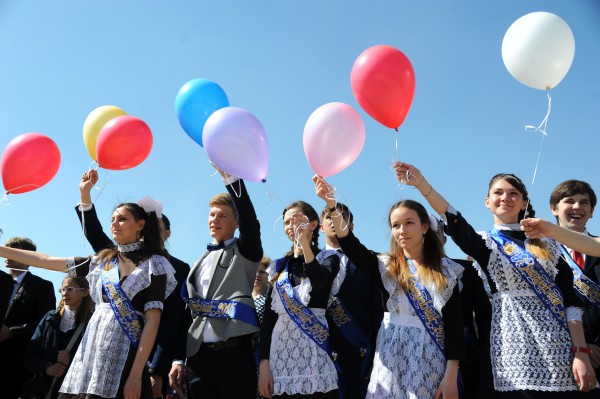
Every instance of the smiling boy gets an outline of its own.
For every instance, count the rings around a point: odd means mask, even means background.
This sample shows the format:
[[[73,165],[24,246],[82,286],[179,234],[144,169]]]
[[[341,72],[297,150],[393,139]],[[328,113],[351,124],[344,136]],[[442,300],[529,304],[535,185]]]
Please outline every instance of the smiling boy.
[[[588,220],[592,218],[597,198],[591,186],[586,182],[578,180],[568,180],[559,184],[552,192],[550,198],[550,208],[559,226],[581,233],[588,234],[586,227]],[[600,308],[596,306],[586,303],[583,321],[587,346],[592,352],[590,359],[598,377],[600,373]],[[600,280],[600,258],[579,253],[567,248],[573,259],[584,275],[597,284]]]

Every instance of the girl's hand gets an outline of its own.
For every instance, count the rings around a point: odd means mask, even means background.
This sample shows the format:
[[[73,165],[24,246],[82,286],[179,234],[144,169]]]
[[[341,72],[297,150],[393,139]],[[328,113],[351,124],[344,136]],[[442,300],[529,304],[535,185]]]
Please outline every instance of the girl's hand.
[[[98,174],[96,170],[89,170],[89,171],[83,174],[81,179],[80,186],[80,192],[87,192],[89,193],[93,186],[97,183],[98,179]]]
[[[124,399],[139,399],[141,395],[141,387],[142,383],[140,379],[130,376],[126,381],[123,392]]]
[[[400,183],[415,187],[420,188],[422,183],[424,179],[421,173],[417,168],[412,165],[406,163],[398,162],[394,162],[393,168],[396,172],[397,178]]]
[[[536,218],[530,218],[521,220],[521,230],[523,230],[528,238],[531,239],[543,238],[550,235],[550,228],[552,227],[551,223],[542,219]]]
[[[259,369],[258,387],[260,395],[268,399],[272,398],[273,390],[273,380],[271,372],[269,366],[269,360],[267,359],[260,360]]]
[[[441,399],[439,398],[448,399],[459,399],[458,392],[458,386],[456,377],[452,380],[447,374],[445,374],[435,395],[435,399]]]
[[[590,362],[589,356],[586,354],[581,352],[577,352],[574,357],[573,366],[573,372],[575,380],[579,387],[579,391],[587,392],[593,389],[597,384],[597,382],[594,370]]]
[[[311,179],[315,184],[315,190],[318,197],[324,200],[327,204],[327,208],[332,208],[336,206],[336,202],[333,196],[333,191],[331,186],[322,178],[316,175]]]
[[[181,391],[183,387],[182,385],[183,373],[183,368],[184,366],[180,364],[174,364],[171,369],[168,376],[170,386],[177,390]]]

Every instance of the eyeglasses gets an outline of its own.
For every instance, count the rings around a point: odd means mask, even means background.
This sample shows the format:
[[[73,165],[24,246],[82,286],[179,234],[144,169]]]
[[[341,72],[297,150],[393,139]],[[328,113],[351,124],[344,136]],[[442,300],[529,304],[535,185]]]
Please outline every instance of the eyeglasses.
[[[67,287],[63,287],[65,288],[59,288],[57,291],[62,294],[68,293],[72,293],[76,291],[81,291],[87,289],[85,288]]]

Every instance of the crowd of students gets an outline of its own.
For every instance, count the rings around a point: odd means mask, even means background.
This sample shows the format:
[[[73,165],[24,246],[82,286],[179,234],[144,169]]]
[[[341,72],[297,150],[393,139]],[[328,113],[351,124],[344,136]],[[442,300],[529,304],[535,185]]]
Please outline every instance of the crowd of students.
[[[323,200],[321,213],[305,201],[294,201],[283,210],[284,229],[292,248],[274,262],[263,256],[259,221],[243,181],[220,171],[227,191],[209,201],[208,227],[212,242],[192,267],[168,254],[163,245],[170,235],[170,224],[159,202],[149,198],[116,206],[111,219],[111,239],[104,233],[89,194],[98,177],[94,170],[83,174],[80,185],[81,202],[75,210],[96,255],[85,258],[61,258],[38,253],[31,240],[16,238],[0,248],[10,275],[0,271],[0,345],[2,398],[224,398],[541,398],[600,397],[597,378],[600,367],[600,240],[588,236],[585,226],[596,205],[596,196],[589,184],[575,180],[563,182],[553,192],[549,203],[558,224],[536,219],[523,182],[512,174],[498,174],[490,180],[486,202],[495,222],[491,230],[477,233],[414,166],[396,161],[394,166],[399,182],[416,187],[440,218],[430,216],[420,202],[403,199],[389,209],[390,249],[384,254],[367,249],[354,234],[354,214],[332,196],[332,189],[324,179],[314,176],[316,198]],[[27,272],[30,265],[68,273],[59,290],[61,301],[55,311],[52,285]],[[469,258],[449,259],[443,251],[447,233]],[[321,231],[325,237],[325,247],[318,244]]]

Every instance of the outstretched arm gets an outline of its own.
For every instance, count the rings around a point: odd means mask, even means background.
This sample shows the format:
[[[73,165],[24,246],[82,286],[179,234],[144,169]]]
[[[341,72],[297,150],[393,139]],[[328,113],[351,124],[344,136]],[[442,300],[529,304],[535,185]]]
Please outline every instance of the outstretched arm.
[[[443,214],[447,211],[449,204],[447,200],[433,188],[431,184],[429,183],[418,169],[412,165],[400,162],[395,162],[393,167],[395,170],[399,181],[413,187],[417,188],[435,211],[439,214]]]
[[[67,258],[52,257],[43,253],[0,246],[0,257],[12,260],[23,264],[55,271],[67,271]]]
[[[535,218],[521,220],[521,225],[526,234],[530,238],[537,238],[550,237],[560,242],[570,248],[582,253],[600,257],[600,237],[591,237],[587,235],[566,229],[543,219]]]

